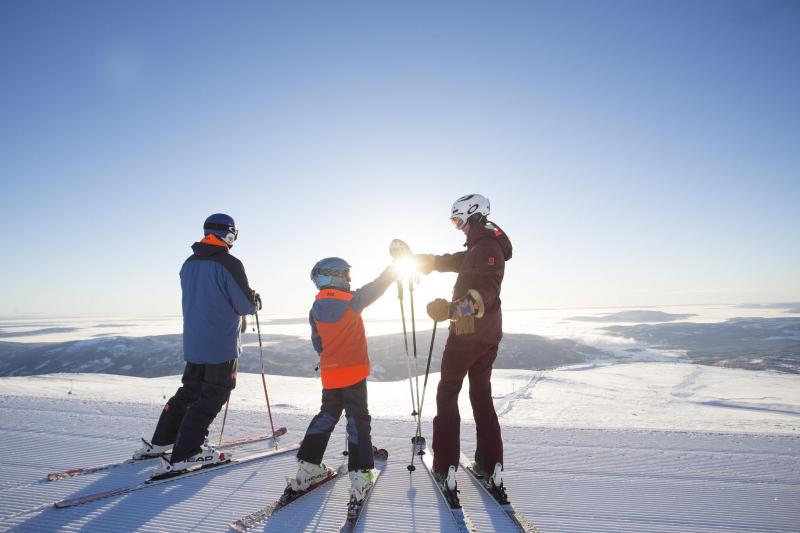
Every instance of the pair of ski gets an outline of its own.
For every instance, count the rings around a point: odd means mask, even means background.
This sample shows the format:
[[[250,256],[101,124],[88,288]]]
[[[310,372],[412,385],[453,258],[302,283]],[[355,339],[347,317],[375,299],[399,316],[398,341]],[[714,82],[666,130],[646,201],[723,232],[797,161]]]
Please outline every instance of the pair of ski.
[[[232,530],[243,533],[257,526],[274,514],[343,474],[347,472],[347,459],[336,469],[329,468],[327,476],[302,491],[295,492],[288,497],[285,493],[278,500],[263,507],[241,518],[230,523],[229,526]],[[340,533],[352,533],[358,524],[363,510],[376,484],[381,473],[385,468],[389,453],[384,449],[378,449],[373,447],[376,475],[373,485],[368,491],[362,501],[354,505],[348,505],[348,512],[344,523],[340,528]]]
[[[125,461],[100,465],[91,467],[85,467],[49,473],[47,476],[47,481],[55,481],[69,478],[108,470],[127,465],[143,463],[161,458],[159,456],[139,459],[129,459]],[[276,430],[274,434],[267,434],[240,438],[231,440],[224,443],[220,448],[231,448],[257,442],[264,441],[273,440],[285,434],[287,430],[284,426]]]
[[[177,472],[169,477],[158,479],[148,479],[143,481],[98,492],[66,499],[54,503],[54,507],[61,509],[73,507],[137,491],[143,489],[162,484],[206,473],[211,470],[215,471],[284,454],[299,449],[299,444],[279,450],[270,450],[239,458],[233,458],[221,463],[215,463],[184,471]]]
[[[503,498],[492,490],[491,483],[475,470],[464,454],[462,452],[460,460],[461,467],[467,472],[475,484],[479,486],[506,515],[522,533],[535,533],[539,531],[525,515],[515,509],[508,500]],[[474,533],[478,530],[461,506],[455,507],[451,506],[443,488],[433,473],[433,458],[432,454],[421,451],[421,461],[432,479],[442,500],[448,508],[457,528],[460,533]]]

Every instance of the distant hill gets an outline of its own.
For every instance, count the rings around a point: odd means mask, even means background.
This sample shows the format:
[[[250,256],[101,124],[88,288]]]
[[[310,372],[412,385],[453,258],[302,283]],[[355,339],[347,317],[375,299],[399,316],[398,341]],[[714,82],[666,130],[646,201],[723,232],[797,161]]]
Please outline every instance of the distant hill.
[[[686,319],[698,315],[692,314],[673,314],[655,310],[630,310],[602,315],[592,316],[578,316],[570,317],[566,320],[594,322],[607,322],[611,323],[616,322],[644,323],[667,322]]]
[[[684,359],[695,363],[726,367],[759,370],[775,370],[800,374],[800,318],[788,317],[772,318],[734,318],[721,323],[693,323],[643,324],[632,326],[609,326],[604,329],[612,334],[633,339],[655,349],[685,351]]]
[[[21,376],[61,372],[78,373],[106,373],[142,377],[157,377],[182,373],[183,366],[181,334],[144,337],[125,337],[115,336],[57,343],[32,343],[0,342],[0,376]],[[495,367],[513,369],[546,369],[609,355],[604,351],[566,339],[550,339],[536,335],[507,334],[502,341]],[[308,339],[279,335],[262,335],[264,346],[264,366],[267,373],[292,376],[315,376],[318,358]],[[368,338],[373,370],[372,378],[380,381],[403,379],[408,373],[402,333]],[[244,350],[238,367],[241,372],[260,372],[261,368],[256,334],[248,333],[243,336]],[[424,372],[430,339],[430,331],[418,332],[418,360],[420,371]],[[439,370],[447,332],[440,330],[437,336],[431,368],[433,372]],[[409,332],[409,351],[413,353],[411,336]]]

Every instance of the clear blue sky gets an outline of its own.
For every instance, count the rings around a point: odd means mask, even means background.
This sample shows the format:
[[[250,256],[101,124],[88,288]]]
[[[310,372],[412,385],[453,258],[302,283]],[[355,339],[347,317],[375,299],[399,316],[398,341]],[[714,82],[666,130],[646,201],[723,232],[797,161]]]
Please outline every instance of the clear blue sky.
[[[323,2],[4,1],[0,3],[0,205],[5,226],[0,313],[99,314],[178,313],[180,296],[177,273],[207,214],[221,210],[235,216],[242,232],[233,251],[243,262],[269,313],[305,313],[314,295],[307,271],[319,257],[341,254],[353,264],[356,284],[370,280],[388,260],[388,241],[402,236],[418,251],[457,251],[463,240],[447,221],[451,202],[464,193],[479,192],[492,199],[494,218],[511,236],[516,252],[508,267],[504,301],[511,308],[799,300],[800,284],[800,3],[791,1]],[[447,295],[453,277],[434,275],[423,285],[431,295]]]

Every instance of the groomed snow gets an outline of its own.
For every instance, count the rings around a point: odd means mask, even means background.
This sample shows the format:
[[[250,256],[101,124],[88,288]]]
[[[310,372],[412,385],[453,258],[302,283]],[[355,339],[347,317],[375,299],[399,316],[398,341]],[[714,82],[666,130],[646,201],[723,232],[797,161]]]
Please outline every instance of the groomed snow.
[[[496,371],[493,387],[504,430],[506,479],[514,504],[544,531],[797,531],[800,527],[800,463],[798,427],[800,420],[800,376],[669,363],[637,363],[599,367],[571,367],[546,372]],[[128,457],[139,436],[150,436],[162,404],[179,382],[179,377],[148,379],[92,374],[0,378],[0,445],[11,452],[0,456],[0,531],[225,531],[228,522],[277,497],[293,467],[292,454],[206,474],[71,509],[53,510],[53,501],[130,483],[148,476],[145,464],[54,482],[42,480],[51,471],[116,461]],[[363,519],[361,531],[454,531],[423,470],[408,475],[408,438],[412,435],[407,382],[369,383],[375,443],[390,450],[390,461]],[[343,480],[274,517],[255,531],[336,531],[343,520],[348,480]],[[296,444],[319,403],[319,383],[315,379],[269,376],[268,380],[276,421],[290,430],[282,445]],[[267,423],[259,375],[240,374],[225,432],[226,438],[264,432]],[[511,527],[461,474],[462,503],[480,531],[508,531]],[[468,455],[474,451],[474,428],[464,390],[462,444]],[[338,466],[344,437],[340,426],[331,440],[326,461]],[[433,376],[428,392],[424,432],[429,436],[437,376]],[[263,444],[234,450],[241,455],[263,449]],[[219,435],[219,416],[210,433],[215,441]]]
[[[732,369],[677,363],[633,363],[603,366],[579,365],[548,371],[494,370],[492,380],[496,409],[504,425],[580,428],[660,429],[674,431],[710,431],[797,434],[800,429],[800,375]],[[163,404],[180,384],[180,375],[151,379],[99,374],[57,374],[40,376],[0,378],[2,394],[83,400]],[[268,375],[267,380],[275,410],[292,416],[300,414],[313,415],[319,407],[321,387],[318,379]],[[409,389],[407,380],[393,382],[368,382],[370,410],[373,418],[402,419],[409,410]],[[240,373],[231,402],[235,408],[258,409],[265,403],[260,375]],[[430,375],[424,418],[430,420],[435,412],[435,393],[439,378],[439,373]],[[470,409],[466,386],[460,397],[461,411],[469,416]]]

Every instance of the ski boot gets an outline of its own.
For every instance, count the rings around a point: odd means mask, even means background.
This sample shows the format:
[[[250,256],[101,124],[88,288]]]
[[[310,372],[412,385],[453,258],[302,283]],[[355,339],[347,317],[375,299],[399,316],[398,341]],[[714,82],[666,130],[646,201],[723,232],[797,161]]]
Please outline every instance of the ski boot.
[[[456,467],[453,465],[449,466],[447,474],[444,475],[434,471],[434,476],[442,491],[448,504],[452,508],[457,509],[461,507],[458,495],[459,491],[457,487],[456,472]]]
[[[173,445],[171,444],[160,446],[151,443],[142,438],[142,447],[133,453],[132,460],[138,461],[158,457],[168,452],[172,449]]]
[[[367,494],[373,486],[377,477],[375,469],[363,469],[348,472],[351,484],[350,493],[350,497],[348,505],[348,520],[354,520],[360,512]]]
[[[287,485],[281,498],[283,500],[289,500],[294,497],[296,493],[304,491],[314,484],[320,482],[330,475],[330,469],[323,463],[318,465],[298,459],[298,468],[295,478],[286,477]]]
[[[500,504],[505,504],[509,503],[508,497],[503,482],[503,478],[502,474],[504,469],[501,463],[496,463],[491,474],[481,469],[477,462],[473,462],[469,467],[482,482]]]
[[[198,468],[206,468],[229,462],[231,458],[229,453],[221,452],[212,446],[204,445],[199,452],[181,461],[173,462],[162,455],[161,463],[152,477],[151,480],[161,479],[184,473],[190,470],[194,470]]]
[[[492,493],[497,501],[502,504],[506,504],[509,503],[508,497],[503,482],[503,466],[500,462],[496,463],[492,475],[484,477],[486,486]]]

